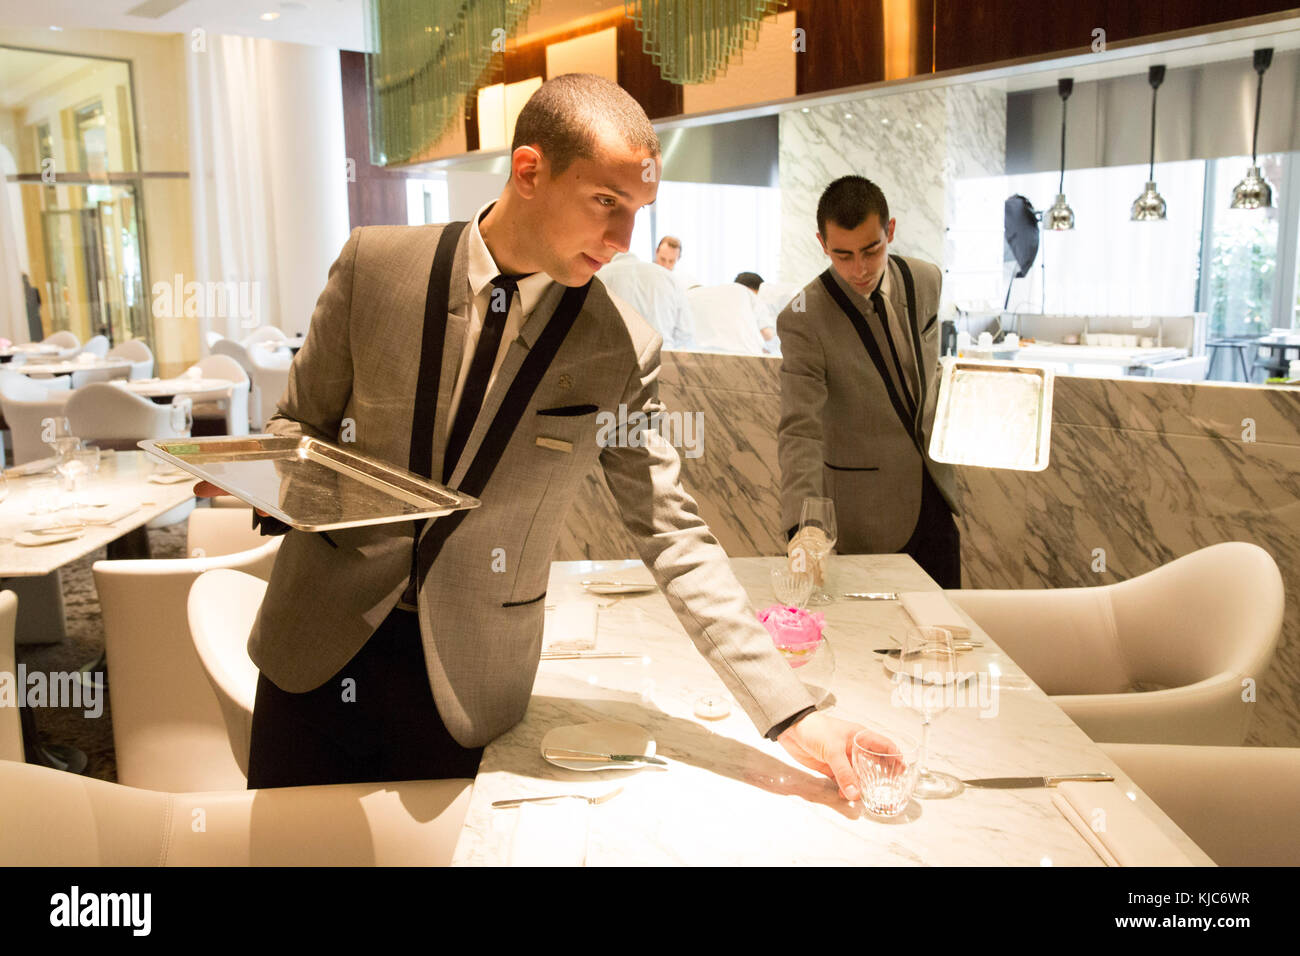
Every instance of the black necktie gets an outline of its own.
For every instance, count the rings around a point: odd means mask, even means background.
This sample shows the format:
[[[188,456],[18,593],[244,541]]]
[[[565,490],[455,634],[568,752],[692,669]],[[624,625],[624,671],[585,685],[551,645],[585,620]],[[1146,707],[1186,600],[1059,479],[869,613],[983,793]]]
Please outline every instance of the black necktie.
[[[518,290],[516,277],[499,275],[493,279],[487,310],[464,386],[444,456],[444,482],[448,481],[464,449],[483,401],[514,295]]]
[[[914,420],[916,413],[916,400],[912,393],[912,385],[905,376],[898,353],[890,330],[887,311],[882,294],[878,286],[870,297],[873,307],[882,328],[885,339],[888,344],[898,380],[898,386],[906,401],[909,414]]]

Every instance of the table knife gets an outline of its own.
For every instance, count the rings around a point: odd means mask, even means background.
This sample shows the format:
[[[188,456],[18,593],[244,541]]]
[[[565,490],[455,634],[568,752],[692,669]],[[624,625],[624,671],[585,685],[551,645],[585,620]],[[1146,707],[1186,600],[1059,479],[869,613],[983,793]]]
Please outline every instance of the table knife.
[[[549,759],[570,760],[582,762],[633,762],[646,763],[659,766],[668,766],[667,762],[659,758],[642,754],[605,754],[556,748],[547,748],[543,754]]]
[[[954,652],[962,652],[984,647],[983,642],[967,641],[955,641],[952,645]],[[902,649],[901,647],[890,647],[873,649],[873,653],[891,656],[899,656]]]
[[[892,601],[897,600],[898,596],[896,592],[849,592],[842,595],[845,599],[856,600],[879,601]]]
[[[620,581],[616,580],[584,580],[580,583],[584,588],[590,590],[594,593],[611,594],[622,593],[626,594],[648,592],[658,590],[658,585],[654,583]]]
[[[1066,774],[1032,777],[1017,777],[985,778],[961,781],[968,787],[992,789],[1012,789],[1054,787],[1063,782],[1106,782],[1115,780],[1112,774],[1099,772]]]

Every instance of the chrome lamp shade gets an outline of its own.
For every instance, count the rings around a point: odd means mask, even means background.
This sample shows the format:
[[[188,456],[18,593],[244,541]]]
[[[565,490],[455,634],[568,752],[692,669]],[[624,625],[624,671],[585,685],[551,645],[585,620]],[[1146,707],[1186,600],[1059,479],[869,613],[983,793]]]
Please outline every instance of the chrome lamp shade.
[[[1074,229],[1074,214],[1067,202],[1064,194],[1058,193],[1053,204],[1045,213],[1042,221],[1045,229],[1056,231],[1066,231]]]
[[[1272,187],[1262,175],[1258,166],[1252,166],[1242,181],[1234,187],[1231,205],[1232,209],[1258,209],[1272,206]]]
[[[1145,185],[1144,192],[1132,203],[1131,221],[1162,221],[1166,219],[1166,202],[1158,192],[1154,182],[1148,181]]]

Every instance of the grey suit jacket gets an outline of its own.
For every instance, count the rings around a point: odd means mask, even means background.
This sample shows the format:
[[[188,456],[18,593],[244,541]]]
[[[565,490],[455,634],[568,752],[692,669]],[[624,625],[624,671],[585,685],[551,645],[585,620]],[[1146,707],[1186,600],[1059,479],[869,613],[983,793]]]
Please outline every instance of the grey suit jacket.
[[[450,733],[463,746],[481,746],[517,723],[527,708],[539,658],[550,562],[562,525],[585,476],[598,461],[637,548],[688,634],[761,733],[811,705],[811,697],[775,649],[691,497],[680,487],[678,454],[657,431],[648,430],[644,447],[600,447],[597,414],[540,415],[538,410],[590,405],[610,413],[662,410],[656,393],[661,337],[627,306],[616,304],[599,281],[592,281],[584,306],[540,383],[473,510],[445,542],[419,593],[419,617],[433,698]],[[427,282],[441,227],[377,227],[355,229],[332,269],[269,430],[278,435],[310,435],[335,442],[351,434],[357,451],[406,468],[409,462],[410,430],[421,348]],[[341,669],[392,610],[409,580],[413,525],[400,522],[329,533],[336,547],[320,535],[289,531],[282,545],[248,646],[252,659],[269,679],[289,693],[317,689]],[[440,476],[449,426],[446,411],[462,353],[468,310],[468,228],[456,248],[430,474]],[[506,391],[565,290],[553,282],[510,345],[449,484],[459,485]],[[568,452],[536,443],[544,436],[573,444]]]
[[[926,468],[956,514],[954,469],[927,457],[936,404],[939,367],[939,326],[937,316],[942,276],[936,264],[908,258],[915,285],[920,353],[907,375],[924,384],[923,402],[918,403],[925,459],[891,405],[887,389],[855,329],[818,278],[809,284],[778,316],[778,333],[782,346],[782,393],[778,448],[782,477],[781,504],[783,529],[798,525],[802,501],[809,496],[833,498],[839,531],[838,551],[845,553],[891,553],[900,550],[911,537],[921,508],[922,468]],[[905,287],[900,269],[890,259],[890,291],[884,305],[897,327],[908,328]],[[831,270],[832,277],[864,314],[888,364],[890,354],[872,304]]]

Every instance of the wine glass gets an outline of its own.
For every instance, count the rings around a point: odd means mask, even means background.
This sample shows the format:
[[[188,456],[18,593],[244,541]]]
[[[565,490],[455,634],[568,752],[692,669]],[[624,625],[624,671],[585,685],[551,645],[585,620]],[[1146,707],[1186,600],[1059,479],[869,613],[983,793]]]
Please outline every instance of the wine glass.
[[[814,587],[813,573],[809,570],[797,570],[785,565],[771,569],[771,578],[774,594],[778,601],[785,606],[797,609],[804,609],[810,600]]]
[[[829,556],[837,540],[837,526],[833,499],[825,497],[809,497],[802,503],[799,531],[796,536],[799,540],[799,548],[806,552],[811,562],[808,567],[813,573],[815,589],[809,600],[809,604],[822,605],[831,603],[833,599],[826,589],[826,574]]]
[[[42,420],[42,438],[50,447],[54,449],[61,462],[69,457],[80,445],[80,441],[72,432],[70,422],[67,417],[51,417]]]
[[[964,790],[963,782],[950,775],[925,769],[930,723],[953,706],[958,675],[950,630],[936,627],[910,627],[905,633],[894,677],[894,702],[908,707],[922,718],[922,735],[919,761],[920,771],[914,794],[921,799],[940,799],[955,796]]]

